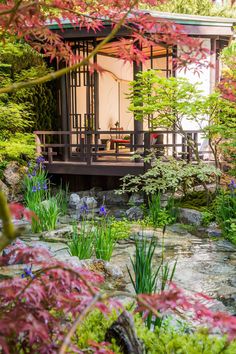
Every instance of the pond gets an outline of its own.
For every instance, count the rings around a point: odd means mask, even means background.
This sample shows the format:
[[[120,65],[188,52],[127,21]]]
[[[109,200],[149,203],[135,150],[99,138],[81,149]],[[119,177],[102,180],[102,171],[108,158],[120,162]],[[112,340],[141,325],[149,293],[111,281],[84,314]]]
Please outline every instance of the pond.
[[[168,227],[164,237],[164,246],[165,260],[169,262],[172,266],[177,259],[177,265],[174,277],[174,282],[191,294],[197,292],[203,293],[212,297],[212,301],[207,301],[206,305],[213,310],[227,311],[232,314],[236,314],[236,247],[229,242],[221,238],[216,240],[202,235],[195,236],[189,232],[180,225],[173,225]],[[155,266],[159,263],[161,258],[163,237],[161,229],[155,230],[148,228],[142,229],[137,225],[132,226],[132,233],[130,238],[119,240],[114,251],[110,262],[109,269],[113,269],[113,273],[116,273],[116,268],[123,271],[122,290],[133,292],[132,287],[127,270],[127,266],[131,269],[130,257],[134,256],[135,247],[134,242],[134,235],[144,236],[150,239],[153,236],[157,238],[157,247],[155,252],[154,261]],[[54,256],[63,261],[73,261],[75,265],[80,264],[84,265],[84,261],[80,262],[76,257],[70,257],[67,248],[66,243],[41,241],[37,236],[28,234],[23,238],[27,245],[32,246],[43,246],[50,250]],[[101,264],[95,265],[91,263],[90,269],[101,271]],[[108,277],[108,289],[111,281]],[[3,272],[3,269],[0,269],[0,277]]]

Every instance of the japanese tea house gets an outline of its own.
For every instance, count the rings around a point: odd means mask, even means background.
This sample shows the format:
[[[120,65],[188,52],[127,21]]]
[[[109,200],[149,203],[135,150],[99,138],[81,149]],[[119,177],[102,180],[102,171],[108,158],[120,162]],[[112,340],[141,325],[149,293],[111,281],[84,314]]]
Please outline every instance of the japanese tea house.
[[[208,60],[214,67],[205,68],[198,74],[193,75],[193,71],[179,71],[174,68],[171,60],[178,52],[178,46],[170,47],[164,45],[156,45],[151,48],[142,48],[151,58],[143,65],[126,63],[117,57],[117,53],[119,44],[118,39],[122,37],[127,39],[127,47],[129,43],[129,34],[127,29],[122,28],[113,40],[107,44],[92,59],[106,70],[101,74],[95,72],[91,75],[86,64],[57,81],[58,90],[57,95],[58,110],[57,131],[35,131],[37,150],[45,156],[47,163],[48,171],[53,174],[64,175],[91,176],[123,176],[127,174],[140,174],[146,166],[139,160],[130,160],[136,151],[143,152],[151,146],[153,137],[157,146],[161,147],[166,155],[180,156],[191,159],[191,155],[183,138],[175,131],[159,131],[154,134],[146,123],[135,120],[133,116],[128,110],[129,103],[126,97],[128,90],[129,84],[141,70],[156,69],[166,76],[186,77],[192,82],[200,82],[202,91],[206,94],[211,93],[215,85],[219,81],[221,69],[219,54],[232,38],[234,19],[173,14],[150,11],[153,16],[166,19],[184,25],[189,36],[198,37],[204,40],[204,46],[210,50]],[[108,24],[100,31],[95,33],[86,29],[76,29],[66,22],[63,33],[56,24],[50,27],[61,34],[65,40],[71,43],[75,52],[85,56],[112,30]],[[186,121],[185,129],[195,140],[199,139],[199,145],[204,145],[200,138],[200,134],[196,127]]]

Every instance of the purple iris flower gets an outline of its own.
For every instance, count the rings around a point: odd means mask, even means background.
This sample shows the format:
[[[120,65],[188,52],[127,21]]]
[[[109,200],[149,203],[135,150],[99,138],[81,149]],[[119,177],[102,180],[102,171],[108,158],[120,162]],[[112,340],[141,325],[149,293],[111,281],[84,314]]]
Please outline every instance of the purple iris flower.
[[[45,162],[45,158],[43,156],[39,156],[36,160],[36,162],[39,166],[39,164],[43,164]]]
[[[80,209],[81,214],[87,214],[88,212],[88,208],[86,204],[85,204],[81,206]]]
[[[39,182],[37,185],[38,186],[37,189],[39,192],[41,190],[41,186]]]
[[[36,170],[33,170],[32,174],[30,175],[35,176],[36,176]]]
[[[24,273],[20,276],[23,278],[30,277],[33,279],[35,277],[32,271],[32,265],[30,266],[27,267],[27,266],[23,269]]]
[[[35,186],[32,187],[32,192],[37,192],[37,187]]]
[[[235,189],[236,191],[236,184],[235,180],[232,179],[229,185],[228,185],[230,190],[233,192]]]
[[[104,205],[103,204],[100,208],[99,213],[100,216],[106,216],[107,215],[107,211]]]
[[[46,181],[43,185],[42,189],[45,190],[47,190],[48,189]]]
[[[32,179],[32,176],[29,172],[28,177],[30,179]]]

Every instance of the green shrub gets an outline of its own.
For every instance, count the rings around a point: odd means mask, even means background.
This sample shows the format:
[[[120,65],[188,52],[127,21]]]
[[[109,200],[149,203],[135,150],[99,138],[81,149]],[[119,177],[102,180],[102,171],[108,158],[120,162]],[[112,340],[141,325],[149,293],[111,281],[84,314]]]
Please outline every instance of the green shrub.
[[[211,222],[215,221],[215,216],[213,212],[212,211],[204,210],[202,212],[202,225],[204,226],[208,226]]]
[[[236,341],[228,342],[226,338],[221,336],[211,335],[205,330],[200,330],[194,333],[186,333],[182,330],[172,329],[174,328],[170,326],[160,329],[156,328],[154,331],[150,331],[144,324],[138,313],[134,317],[136,331],[138,336],[144,343],[147,354],[234,354],[236,351]],[[89,340],[100,342],[105,341],[105,335],[107,330],[117,318],[119,314],[113,311],[105,317],[99,310],[95,310],[87,316],[81,325],[77,329],[76,335],[73,339],[73,343],[78,345],[79,348],[85,352],[89,350]],[[114,353],[118,354],[122,353],[117,344],[113,343],[110,348]]]
[[[13,160],[25,164],[25,161],[32,159],[35,157],[35,145],[34,138],[33,134],[23,133],[16,133],[12,135],[10,135],[8,139],[4,139],[4,141],[1,137],[1,131],[0,133],[0,160],[11,161]]]
[[[204,189],[204,191],[193,191],[189,192],[179,200],[178,204],[180,207],[193,209],[201,211],[205,211],[207,206],[207,210],[212,209],[213,205],[212,204],[214,200],[215,196],[215,194],[211,192],[207,193]]]
[[[223,231],[224,236],[234,243],[236,243],[236,226],[235,228],[236,220],[236,186],[234,181],[233,184],[235,187],[234,189],[226,191],[221,191],[216,198],[215,203],[215,209],[216,219]]]
[[[116,193],[121,194],[125,192],[143,192],[148,195],[169,192],[173,194],[177,191],[181,191],[185,194],[190,191],[196,185],[210,183],[215,181],[216,176],[220,176],[221,172],[213,166],[202,162],[198,164],[189,164],[185,161],[180,161],[170,158],[166,161],[162,161],[162,159],[156,157],[155,154],[151,154],[144,160],[151,162],[151,167],[144,174],[136,176],[127,175],[122,178],[121,177],[122,183],[121,189]]]
[[[177,209],[174,204],[174,200],[172,197],[168,199],[167,205],[165,208],[161,207],[161,197],[160,193],[156,194],[152,194],[150,198],[149,196],[148,203],[148,210],[147,223],[152,225],[154,228],[161,227],[171,224],[175,222],[177,218]]]
[[[111,230],[112,238],[115,240],[121,239],[125,239],[129,238],[131,230],[131,226],[129,221],[127,220],[122,220],[118,221],[112,218],[110,219],[111,225]]]

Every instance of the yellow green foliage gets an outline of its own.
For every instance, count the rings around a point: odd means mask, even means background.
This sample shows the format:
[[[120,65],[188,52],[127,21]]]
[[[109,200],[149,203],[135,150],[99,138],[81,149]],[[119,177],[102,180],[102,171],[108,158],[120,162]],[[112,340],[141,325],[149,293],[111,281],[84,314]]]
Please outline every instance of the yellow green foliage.
[[[226,338],[226,337],[211,335],[206,330],[202,329],[195,333],[184,333],[184,330],[177,330],[170,326],[166,326],[160,330],[158,328],[153,332],[146,327],[139,315],[135,315],[135,325],[138,337],[143,341],[147,354],[232,354],[236,353],[236,341],[229,343]],[[80,349],[85,350],[89,348],[89,339],[98,342],[104,342],[106,331],[117,318],[118,314],[114,311],[109,316],[104,316],[99,310],[95,310],[91,314],[87,316],[84,322],[80,325],[74,338],[74,343],[76,343]],[[114,352],[118,354],[122,353],[119,348],[115,343],[112,343],[111,348]]]

